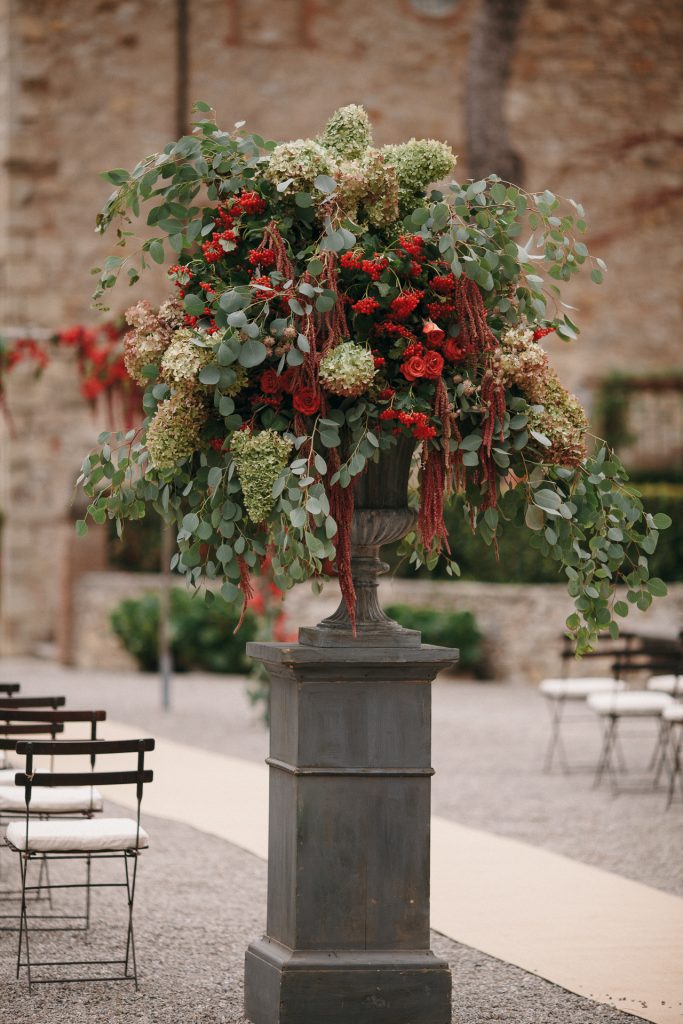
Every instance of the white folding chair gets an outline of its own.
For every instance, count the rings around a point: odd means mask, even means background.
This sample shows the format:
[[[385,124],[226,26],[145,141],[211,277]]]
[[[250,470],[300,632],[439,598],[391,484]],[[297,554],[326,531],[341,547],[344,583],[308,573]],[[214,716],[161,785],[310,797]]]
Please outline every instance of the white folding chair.
[[[561,733],[566,705],[584,706],[587,698],[597,694],[612,694],[625,690],[625,683],[616,677],[604,676],[603,677],[547,678],[540,683],[539,690],[548,703],[551,719],[551,732],[545,756],[544,771],[550,773],[556,753],[562,770],[567,773],[573,770],[569,765]]]
[[[617,742],[619,725],[622,720],[652,720],[658,725],[657,741],[650,763],[650,768],[657,765],[663,739],[661,724],[662,714],[666,707],[674,702],[670,695],[646,690],[639,690],[609,694],[595,694],[588,697],[587,701],[588,707],[603,721],[603,744],[594,779],[594,786],[599,786],[605,773],[609,774],[613,792],[617,792],[613,759]],[[657,775],[653,783],[657,783]]]

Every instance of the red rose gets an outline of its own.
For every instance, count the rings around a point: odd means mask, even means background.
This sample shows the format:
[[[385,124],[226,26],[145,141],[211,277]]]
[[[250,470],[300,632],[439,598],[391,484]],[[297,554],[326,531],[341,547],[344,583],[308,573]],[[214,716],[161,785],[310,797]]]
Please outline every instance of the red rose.
[[[297,391],[293,398],[293,405],[296,410],[304,415],[312,415],[316,413],[320,406],[320,396],[317,391],[310,387],[308,388],[303,388]]]
[[[444,365],[444,360],[439,352],[431,350],[426,353],[424,358],[425,368],[424,376],[430,379],[438,379],[441,375]]]
[[[426,342],[430,347],[435,348],[442,342],[446,334],[440,327],[431,320],[425,320],[423,326],[422,333]]]
[[[262,373],[260,380],[260,387],[262,392],[267,395],[272,394],[276,394],[282,387],[281,379],[273,368],[268,368]]]
[[[458,342],[456,338],[449,338],[442,350],[445,358],[451,362],[458,362],[462,360],[465,354],[463,347]]]
[[[410,357],[407,361],[402,364],[401,371],[406,379],[411,383],[425,376],[426,368],[426,360],[421,356],[415,355]]]

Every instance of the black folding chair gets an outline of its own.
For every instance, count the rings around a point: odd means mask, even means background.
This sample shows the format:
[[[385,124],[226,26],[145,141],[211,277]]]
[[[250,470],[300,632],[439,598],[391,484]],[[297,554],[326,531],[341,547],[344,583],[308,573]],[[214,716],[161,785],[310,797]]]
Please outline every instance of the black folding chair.
[[[16,783],[25,789],[26,812],[25,821],[14,821],[7,830],[6,841],[11,850],[19,855],[22,898],[17,963],[17,978],[22,968],[27,970],[29,990],[36,984],[100,981],[133,981],[137,990],[138,980],[133,922],[133,913],[139,853],[148,846],[149,838],[139,823],[144,784],[153,781],[153,772],[144,766],[145,753],[154,749],[154,739],[146,738],[123,741],[20,741],[15,750],[26,758],[25,771],[17,774]],[[117,959],[31,960],[30,937],[33,931],[27,911],[27,896],[35,889],[28,881],[30,864],[39,856],[60,861],[86,860],[88,864],[103,859],[123,859],[125,871],[125,882],[93,882],[89,876],[84,883],[54,884],[53,889],[85,888],[89,899],[90,889],[125,887],[128,906],[125,955]],[[57,820],[37,821],[29,811],[34,788],[46,786],[78,786],[92,784],[101,785],[136,785],[137,819],[113,818],[85,819],[73,822]],[[91,760],[110,754],[137,754],[136,770],[122,771],[63,772],[41,773],[34,770],[34,757],[40,755],[56,756],[88,755]],[[34,976],[35,968],[57,968],[74,966],[109,967],[113,972],[106,976]],[[121,973],[113,973],[116,967],[121,968]]]
[[[89,724],[89,740],[96,740],[98,723],[106,720],[106,711],[51,709],[39,707],[13,709],[6,707],[6,702],[0,702],[0,735],[7,729],[14,730],[15,738],[10,742],[13,750],[16,746],[17,731],[27,735],[49,731],[53,740],[63,731],[65,723],[81,722]],[[103,804],[102,796],[93,784],[86,784],[78,790],[73,787],[42,787],[34,788],[30,813],[42,820],[57,816],[64,819],[90,817],[102,810]],[[33,920],[40,920],[45,930],[55,930],[59,923],[60,930],[80,930],[89,928],[89,898],[84,914],[58,914],[54,912],[47,860],[43,859],[33,899],[46,898],[51,913],[32,914]],[[0,787],[0,826],[26,814],[24,792],[15,785],[16,769],[11,773],[11,782],[5,779]],[[18,928],[19,912],[12,914],[0,914],[0,920],[13,923],[0,925],[0,931],[12,931]],[[4,889],[0,894],[6,900],[18,901],[21,897],[20,891]],[[62,704],[63,697],[41,699]],[[93,771],[95,762],[93,756],[89,765]],[[55,767],[51,761],[50,772]],[[41,698],[30,698],[35,701]]]

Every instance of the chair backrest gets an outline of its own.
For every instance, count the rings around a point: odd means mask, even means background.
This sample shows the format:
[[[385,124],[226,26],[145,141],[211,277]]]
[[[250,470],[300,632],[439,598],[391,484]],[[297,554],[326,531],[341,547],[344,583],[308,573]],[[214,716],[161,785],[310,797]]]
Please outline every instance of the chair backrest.
[[[657,649],[656,647],[635,649],[627,652],[619,652],[612,663],[613,673],[618,679],[635,672],[645,672],[649,674],[680,674],[683,670],[683,646],[676,644],[671,647]]]
[[[16,773],[15,784],[25,789],[27,842],[27,849],[31,793],[33,786],[131,785],[135,783],[137,803],[137,828],[135,850],[139,847],[140,811],[144,785],[153,781],[153,771],[144,767],[145,753],[154,750],[155,741],[152,737],[128,740],[108,741],[52,741],[32,740],[16,742],[16,753],[26,757],[25,771]],[[33,772],[33,757],[40,755],[48,755],[53,758],[63,756],[88,755],[92,764],[95,757],[126,753],[137,754],[137,766],[135,770],[123,771],[55,772]]]
[[[55,727],[52,738],[55,739],[57,732],[62,732],[66,722],[81,722],[90,723],[90,741],[97,741],[97,723],[107,720],[106,710],[94,710],[56,709],[36,708],[32,710],[27,708],[11,709],[5,708],[0,701],[0,738],[5,734],[5,723],[9,723],[16,728],[18,724],[35,722],[43,725],[47,723]],[[23,735],[31,735],[32,729],[27,725]],[[91,758],[91,769],[95,767],[94,754]],[[41,733],[50,730],[40,729]]]
[[[0,710],[12,710],[30,708],[48,708],[57,709],[65,705],[66,699],[64,696],[26,697],[6,697],[0,697]],[[2,689],[0,686],[0,693]]]
[[[12,694],[17,693],[20,689],[20,683],[14,682],[0,682],[0,694],[4,694],[8,696]]]
[[[0,751],[15,750],[18,736],[29,736],[47,734],[53,736],[64,731],[64,725],[60,723],[53,723],[33,722],[29,724],[15,724],[11,722],[0,722]]]

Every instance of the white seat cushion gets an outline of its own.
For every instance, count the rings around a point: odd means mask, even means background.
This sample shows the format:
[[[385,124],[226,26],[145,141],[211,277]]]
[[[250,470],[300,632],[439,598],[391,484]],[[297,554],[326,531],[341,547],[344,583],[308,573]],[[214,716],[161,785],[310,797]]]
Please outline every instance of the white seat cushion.
[[[31,814],[53,814],[76,813],[88,811],[101,811],[103,805],[102,796],[96,788],[87,786],[45,787],[36,786],[32,788],[30,810]],[[0,786],[0,815],[4,812],[25,812],[26,808],[24,787],[13,785]]]
[[[650,677],[647,683],[648,690],[674,695],[679,695],[683,696],[683,675],[656,675]]]
[[[118,851],[134,849],[136,845],[136,821],[126,818],[96,818],[77,821],[52,820],[44,822],[29,820],[28,850],[38,852],[63,852],[72,851],[85,852]],[[17,850],[26,850],[26,823],[16,821],[9,825],[6,834],[6,841]],[[149,835],[140,827],[138,849],[146,848],[149,844]]]
[[[675,702],[665,708],[662,713],[662,717],[667,721],[674,723],[678,723],[683,722],[683,703]]]
[[[569,679],[563,678],[549,678],[542,681],[539,687],[540,691],[544,696],[555,699],[578,700],[583,700],[593,694],[612,693],[623,690],[625,686],[623,681],[610,677],[586,677]]]
[[[630,692],[611,694],[597,694],[589,697],[587,702],[589,707],[599,715],[608,716],[614,715],[620,717],[659,716],[667,705],[673,702],[673,698],[664,694],[643,690]]]

